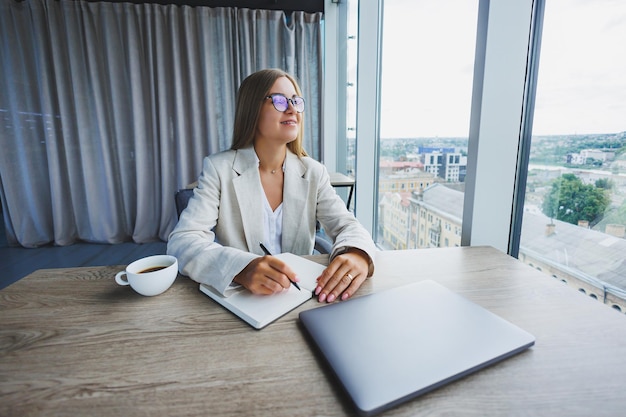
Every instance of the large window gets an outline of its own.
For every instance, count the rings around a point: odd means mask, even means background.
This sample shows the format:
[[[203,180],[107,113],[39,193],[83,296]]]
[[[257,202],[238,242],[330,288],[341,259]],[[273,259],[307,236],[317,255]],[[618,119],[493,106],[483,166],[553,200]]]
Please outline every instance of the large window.
[[[439,1],[385,0],[383,14],[380,122],[380,144],[377,217],[373,234],[381,249],[404,249],[451,246],[460,246],[470,118],[478,6],[478,1],[456,0]]]
[[[521,260],[591,297],[602,301],[620,311],[626,311],[626,119],[626,56],[623,52],[626,41],[626,3],[607,0],[588,2],[549,0],[545,5],[540,59],[519,256]]]
[[[359,8],[356,162],[358,218],[368,226],[381,249],[396,249],[453,246],[462,245],[490,245],[512,254],[542,272],[619,311],[626,312],[626,117],[626,56],[622,53],[626,38],[626,3],[604,0],[590,3],[563,0],[427,1],[383,0],[384,12],[370,5]],[[376,150],[374,155],[362,152],[363,147]],[[368,203],[377,210],[362,212]]]

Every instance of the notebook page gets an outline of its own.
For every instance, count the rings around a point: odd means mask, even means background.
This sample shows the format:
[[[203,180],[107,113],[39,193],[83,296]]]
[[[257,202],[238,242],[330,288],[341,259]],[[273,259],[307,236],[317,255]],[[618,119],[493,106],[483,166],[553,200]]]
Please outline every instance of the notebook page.
[[[314,291],[317,285],[316,279],[319,277],[326,267],[313,261],[291,253],[282,253],[274,256],[285,262],[296,274],[300,281],[298,283],[302,290],[303,291],[307,290],[310,292]]]

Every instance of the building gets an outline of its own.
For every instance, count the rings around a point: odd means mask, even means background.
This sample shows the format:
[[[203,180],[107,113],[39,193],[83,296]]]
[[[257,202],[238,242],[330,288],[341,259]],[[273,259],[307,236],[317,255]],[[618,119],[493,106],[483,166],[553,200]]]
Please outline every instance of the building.
[[[398,173],[391,175],[380,176],[379,183],[379,192],[381,195],[387,193],[400,193],[411,192],[425,189],[439,180],[436,176],[430,173],[419,170],[412,170],[407,172]]]
[[[589,164],[595,161],[599,161],[603,164],[607,162],[613,161],[615,158],[615,152],[596,149],[585,149],[576,154],[569,154],[566,156],[568,164],[577,165],[582,165]]]
[[[423,164],[423,170],[444,179],[447,182],[463,182],[465,179],[467,163],[467,157],[454,148],[440,147],[419,147],[419,154]]]
[[[392,175],[396,174],[400,172],[413,172],[418,170],[423,171],[424,165],[419,161],[414,160],[398,161],[394,161],[385,159],[381,159],[379,164],[379,168],[381,176],[388,175]]]
[[[410,200],[410,210],[411,226],[408,244],[409,248],[454,247],[461,245],[461,231],[464,193],[441,184],[435,184],[421,192],[414,192]]]
[[[464,182],[466,174],[467,161],[467,157],[458,152],[444,153],[443,162],[438,175],[447,182]]]
[[[409,205],[410,207],[409,197],[411,193],[405,192],[399,193],[385,193],[382,197],[379,206],[379,233],[383,237],[383,241],[378,244],[386,249],[408,249],[407,245],[409,230],[408,226],[409,222]]]
[[[444,154],[438,151],[423,153],[423,159],[424,171],[432,174],[436,176],[440,176],[440,171],[443,165]]]
[[[384,238],[384,247],[390,249],[406,249],[460,246],[463,202],[463,192],[448,187],[437,182],[422,191],[415,191],[411,193],[385,193],[379,205],[379,216],[383,220],[379,226],[379,231]]]
[[[525,212],[522,224],[522,239],[519,254],[520,260],[589,296],[622,312],[626,312],[626,277],[626,239],[557,220],[552,220],[541,214]]]

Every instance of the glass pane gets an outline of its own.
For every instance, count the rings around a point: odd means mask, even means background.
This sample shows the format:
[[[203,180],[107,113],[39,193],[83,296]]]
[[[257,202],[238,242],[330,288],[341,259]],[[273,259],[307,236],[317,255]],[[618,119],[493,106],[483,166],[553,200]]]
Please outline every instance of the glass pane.
[[[415,1],[411,0],[385,0],[384,9],[381,89],[381,135],[379,177],[378,228],[374,233],[377,244],[383,249],[404,249],[460,246],[471,100],[478,6],[478,1],[458,0]]]
[[[623,52],[626,41],[626,2],[600,0],[592,2],[552,0],[546,1],[533,128],[519,258],[537,269],[587,295],[624,312],[626,308],[626,123],[626,56]]]

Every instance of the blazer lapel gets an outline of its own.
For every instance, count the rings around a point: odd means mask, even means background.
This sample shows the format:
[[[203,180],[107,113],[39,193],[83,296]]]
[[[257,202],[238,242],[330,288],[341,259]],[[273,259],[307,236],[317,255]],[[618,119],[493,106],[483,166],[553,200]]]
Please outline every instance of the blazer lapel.
[[[262,206],[263,198],[264,198],[255,156],[253,147],[250,148],[240,149],[236,151],[233,163],[233,169],[237,175],[233,180],[233,185],[242,220],[242,225],[249,252],[263,254],[258,244],[264,240]]]
[[[301,248],[298,242],[304,242],[297,237],[303,232],[308,236],[309,234],[306,222],[307,198],[309,194],[310,181],[304,178],[306,168],[296,155],[288,150],[286,160],[283,193],[283,216],[282,241],[281,241],[283,252],[302,253],[309,247]]]

